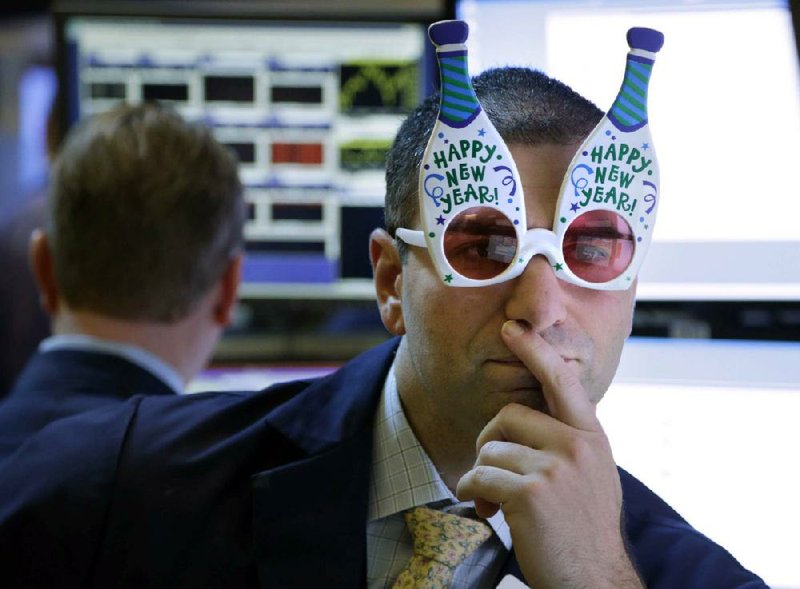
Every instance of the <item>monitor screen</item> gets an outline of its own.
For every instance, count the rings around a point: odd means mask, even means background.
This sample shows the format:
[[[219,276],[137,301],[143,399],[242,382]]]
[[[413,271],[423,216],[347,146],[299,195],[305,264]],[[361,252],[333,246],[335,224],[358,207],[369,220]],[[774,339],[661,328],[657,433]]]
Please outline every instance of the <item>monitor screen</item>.
[[[120,15],[62,10],[58,20],[61,82],[64,88],[66,120],[71,123],[123,101],[134,103],[155,100],[172,104],[186,119],[208,123],[217,137],[237,154],[247,202],[246,247],[242,294],[282,298],[372,297],[368,237],[372,228],[382,225],[385,155],[404,116],[437,85],[438,75],[426,29],[440,14],[360,18],[358,12],[298,20],[299,11],[274,12],[266,17],[235,13],[242,3],[214,3],[218,14],[202,16],[188,8],[207,6],[211,3],[185,3],[180,15]]]
[[[773,0],[696,0],[680,2],[661,0],[545,0],[534,2],[515,0],[458,0],[455,13],[470,25],[470,69],[474,73],[502,64],[534,66],[563,81],[607,111],[622,82],[627,46],[624,33],[632,26],[652,27],[665,33],[665,43],[656,60],[649,91],[650,126],[661,166],[661,200],[654,240],[640,275],[639,298],[653,300],[797,300],[800,296],[800,194],[790,175],[800,161],[800,80],[796,39],[789,2]]]
[[[800,569],[797,565],[797,531],[800,527],[800,510],[796,507],[800,484],[800,474],[794,466],[800,441],[800,430],[795,426],[800,412],[800,366],[795,359],[800,353],[799,342],[780,342],[631,338],[625,345],[616,378],[597,410],[611,442],[616,462],[644,482],[698,530],[729,550],[743,565],[762,577],[770,588],[800,589]]]

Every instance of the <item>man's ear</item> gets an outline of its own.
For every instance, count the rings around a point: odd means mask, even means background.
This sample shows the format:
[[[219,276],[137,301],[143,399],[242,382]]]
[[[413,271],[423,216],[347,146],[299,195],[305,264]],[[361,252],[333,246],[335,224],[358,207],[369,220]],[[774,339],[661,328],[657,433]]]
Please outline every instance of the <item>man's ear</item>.
[[[52,253],[48,239],[43,230],[37,228],[32,232],[29,243],[29,262],[39,293],[40,305],[47,314],[53,316],[59,311],[59,293],[54,271]]]
[[[219,295],[213,309],[213,315],[214,319],[221,327],[225,327],[230,324],[232,317],[233,310],[238,299],[238,289],[241,278],[241,268],[243,260],[243,255],[239,254],[230,261],[219,282]]]
[[[405,331],[402,306],[402,265],[399,254],[392,237],[384,229],[374,229],[370,236],[370,254],[373,271],[373,278],[376,291],[378,305],[382,321],[387,330],[394,335],[403,335]]]

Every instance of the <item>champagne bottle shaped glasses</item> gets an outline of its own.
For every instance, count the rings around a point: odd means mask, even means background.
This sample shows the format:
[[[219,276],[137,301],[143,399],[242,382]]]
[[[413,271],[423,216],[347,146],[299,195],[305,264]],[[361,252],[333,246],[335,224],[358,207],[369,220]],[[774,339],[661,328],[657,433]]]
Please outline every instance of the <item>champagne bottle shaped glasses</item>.
[[[649,29],[634,28],[628,32],[629,52],[624,81],[613,106],[581,146],[567,169],[560,191],[552,230],[541,228],[528,229],[522,185],[509,150],[481,108],[468,77],[465,41],[469,30],[464,22],[447,20],[430,26],[429,34],[437,49],[442,83],[440,111],[421,164],[418,196],[422,231],[398,228],[397,237],[412,245],[427,248],[443,281],[452,286],[484,286],[506,281],[519,275],[534,255],[545,255],[559,278],[580,286],[601,290],[628,289],[639,268],[649,245],[658,202],[658,169],[647,124],[647,87],[654,59],[663,42],[663,34]]]
[[[663,33],[645,28],[631,28],[627,35],[629,48],[623,82],[612,107],[579,148],[568,169],[562,185],[554,226],[555,233],[562,235],[562,248],[567,258],[585,259],[588,265],[583,277],[603,289],[623,289],[628,287],[637,273],[650,243],[659,199],[659,170],[648,123],[647,108],[648,86],[656,55],[663,45]],[[580,241],[593,233],[600,235],[604,233],[629,235],[630,239],[608,244],[615,249],[584,247]],[[605,257],[610,265],[617,265],[617,270],[610,272],[600,264],[589,264],[594,256]],[[622,272],[610,281],[604,279],[618,271]]]
[[[399,229],[396,235],[410,244],[428,248],[443,281],[452,286],[485,285],[482,265],[469,258],[475,251],[462,229],[467,229],[478,216],[483,220],[485,216],[502,230],[492,242],[494,263],[502,270],[514,256],[517,240],[525,233],[524,200],[517,170],[508,148],[482,109],[475,94],[468,71],[466,42],[469,27],[462,21],[440,21],[429,26],[429,37],[435,46],[440,70],[441,88],[440,110],[421,164],[419,185],[422,232]]]

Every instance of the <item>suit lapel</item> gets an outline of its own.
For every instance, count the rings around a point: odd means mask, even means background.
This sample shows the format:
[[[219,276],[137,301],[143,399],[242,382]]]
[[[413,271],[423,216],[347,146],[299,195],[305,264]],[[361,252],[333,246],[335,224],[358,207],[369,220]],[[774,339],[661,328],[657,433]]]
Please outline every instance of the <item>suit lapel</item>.
[[[258,475],[253,478],[255,554],[262,586],[291,588],[324,587],[350,588],[364,587],[366,578],[366,522],[371,454],[371,429],[365,429],[362,434],[344,442],[328,452]]]
[[[364,587],[366,582],[366,521],[372,453],[373,420],[385,378],[393,359],[398,341],[394,339],[365,353],[329,376],[316,382],[266,417],[267,424],[297,447],[304,458],[253,476],[253,500],[255,557],[263,587]]]

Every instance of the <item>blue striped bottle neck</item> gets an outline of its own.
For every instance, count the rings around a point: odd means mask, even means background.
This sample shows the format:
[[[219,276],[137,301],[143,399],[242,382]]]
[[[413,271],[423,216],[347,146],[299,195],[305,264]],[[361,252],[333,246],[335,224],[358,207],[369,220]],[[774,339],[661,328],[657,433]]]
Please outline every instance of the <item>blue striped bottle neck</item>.
[[[619,92],[611,108],[608,113],[608,117],[616,127],[625,132],[632,132],[646,125],[648,120],[647,111],[648,88],[654,60],[639,55],[628,53],[624,78]]]
[[[441,101],[439,115],[440,120],[451,127],[462,128],[470,124],[480,112],[481,108],[474,90],[468,70],[467,57],[467,49],[463,48],[449,51],[437,52],[441,78]]]

